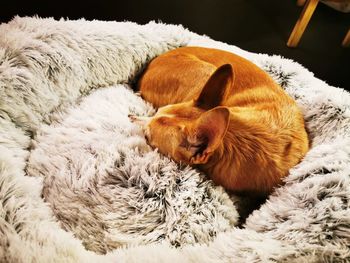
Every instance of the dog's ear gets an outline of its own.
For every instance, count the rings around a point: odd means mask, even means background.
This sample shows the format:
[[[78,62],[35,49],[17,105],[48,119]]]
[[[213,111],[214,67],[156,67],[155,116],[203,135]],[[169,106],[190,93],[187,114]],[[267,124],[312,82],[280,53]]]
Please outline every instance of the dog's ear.
[[[203,113],[196,122],[190,130],[188,130],[187,141],[187,148],[191,153],[190,164],[203,164],[207,162],[209,158],[219,146],[223,139],[226,133],[228,127],[230,115],[228,108],[224,107],[218,107]]]
[[[220,105],[225,98],[227,93],[230,89],[233,84],[234,76],[233,67],[229,64],[224,64],[217,69],[210,77],[204,86],[199,96],[195,101],[195,106],[207,110],[211,109]]]

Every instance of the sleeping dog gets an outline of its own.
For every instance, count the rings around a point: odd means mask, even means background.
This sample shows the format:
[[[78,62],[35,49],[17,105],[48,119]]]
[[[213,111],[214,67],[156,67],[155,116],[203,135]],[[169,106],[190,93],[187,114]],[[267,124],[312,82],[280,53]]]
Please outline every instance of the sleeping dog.
[[[237,55],[221,50],[197,47],[183,47],[168,52],[155,58],[148,66],[138,82],[138,88],[143,98],[159,109],[154,116],[150,118],[131,116],[132,120],[143,127],[149,144],[176,161],[197,167],[205,173],[217,184],[237,193],[249,193],[263,195],[270,193],[274,187],[280,184],[283,177],[287,175],[289,170],[301,160],[308,150],[308,138],[304,125],[302,113],[296,104],[268,74],[254,64]]]

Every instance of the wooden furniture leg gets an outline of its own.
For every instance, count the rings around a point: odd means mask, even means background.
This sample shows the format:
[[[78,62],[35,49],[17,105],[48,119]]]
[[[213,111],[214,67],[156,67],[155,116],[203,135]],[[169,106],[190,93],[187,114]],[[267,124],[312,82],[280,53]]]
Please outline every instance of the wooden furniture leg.
[[[319,1],[320,0],[307,0],[307,1],[299,18],[295,25],[293,30],[288,40],[287,45],[289,47],[295,47],[299,44],[300,39],[304,32],[306,27],[309,22],[312,15]]]
[[[350,45],[350,29],[349,29],[342,43],[342,46],[345,47],[349,47]]]

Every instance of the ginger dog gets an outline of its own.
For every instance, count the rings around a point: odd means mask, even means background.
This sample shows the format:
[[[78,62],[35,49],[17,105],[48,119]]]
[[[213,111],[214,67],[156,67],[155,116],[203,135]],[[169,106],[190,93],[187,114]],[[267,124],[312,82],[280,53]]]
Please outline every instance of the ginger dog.
[[[143,98],[159,109],[152,118],[132,117],[134,121],[143,125],[148,143],[176,161],[197,167],[209,176],[217,184],[238,193],[249,193],[263,195],[270,193],[274,187],[281,183],[281,179],[288,174],[289,169],[296,165],[303,157],[308,149],[308,139],[302,114],[296,104],[269,75],[248,60],[234,54],[220,50],[196,47],[183,47],[171,51],[157,57],[149,64],[138,83],[138,87]]]

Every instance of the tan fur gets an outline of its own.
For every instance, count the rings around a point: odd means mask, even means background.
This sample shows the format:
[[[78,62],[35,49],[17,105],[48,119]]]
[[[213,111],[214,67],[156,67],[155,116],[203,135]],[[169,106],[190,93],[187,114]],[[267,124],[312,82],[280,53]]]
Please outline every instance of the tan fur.
[[[166,53],[154,59],[145,70],[138,84],[142,97],[159,109],[154,117],[146,121],[145,128],[149,143],[177,161],[196,166],[210,176],[213,181],[231,191],[267,194],[277,185],[281,183],[281,179],[288,174],[289,169],[299,163],[308,149],[308,139],[302,115],[295,102],[265,72],[249,61],[234,54],[220,50],[196,47],[183,47]]]

